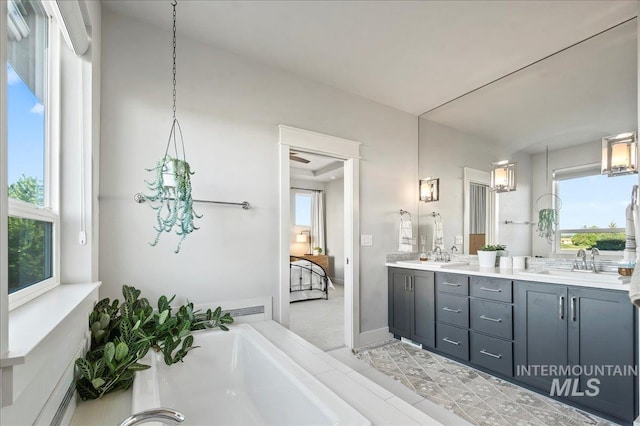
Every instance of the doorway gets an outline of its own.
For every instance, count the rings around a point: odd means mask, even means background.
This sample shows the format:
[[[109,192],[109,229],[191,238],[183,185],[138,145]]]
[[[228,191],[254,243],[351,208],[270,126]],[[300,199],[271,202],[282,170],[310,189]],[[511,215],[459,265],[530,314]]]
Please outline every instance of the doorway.
[[[359,248],[357,244],[359,232],[358,202],[359,198],[359,143],[357,142],[281,125],[280,130],[280,274],[278,289],[278,297],[274,304],[275,319],[287,327],[291,327],[291,309],[290,305],[291,279],[290,275],[292,247],[296,240],[292,232],[292,196],[295,197],[291,183],[291,156],[314,155],[341,162],[343,173],[343,224],[342,253],[336,248],[335,253],[343,258],[334,261],[338,266],[343,266],[344,312],[344,325],[342,343],[349,348],[357,347],[359,334]]]

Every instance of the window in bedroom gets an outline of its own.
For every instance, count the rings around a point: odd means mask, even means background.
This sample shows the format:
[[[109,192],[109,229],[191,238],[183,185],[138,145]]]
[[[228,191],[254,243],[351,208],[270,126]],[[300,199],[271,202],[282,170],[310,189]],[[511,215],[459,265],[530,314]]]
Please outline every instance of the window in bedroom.
[[[310,227],[312,218],[311,217],[312,195],[308,193],[295,193],[295,226],[301,226]]]
[[[594,247],[606,251],[623,251],[625,242],[626,207],[630,202],[633,185],[638,184],[638,175],[634,174],[610,177],[600,174],[600,164],[563,170],[559,170],[554,173],[554,185],[556,193],[562,200],[562,206],[559,212],[559,222],[555,245],[562,250],[577,250],[581,248],[585,249]]]
[[[51,104],[50,93],[50,61],[49,36],[51,31],[50,18],[39,1],[11,0],[7,2],[7,85],[6,89],[7,121],[8,225],[8,251],[9,305],[10,309],[27,301],[58,284],[57,255],[58,212],[54,200],[57,193],[54,175],[56,157],[50,136]]]

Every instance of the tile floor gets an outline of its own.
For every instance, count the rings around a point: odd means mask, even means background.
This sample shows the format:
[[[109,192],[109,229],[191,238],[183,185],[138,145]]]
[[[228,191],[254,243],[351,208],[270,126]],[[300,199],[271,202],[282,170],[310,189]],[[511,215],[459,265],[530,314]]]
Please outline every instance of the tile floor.
[[[443,407],[475,425],[517,425],[521,426],[536,425],[565,425],[574,426],[583,425],[608,426],[614,424],[600,418],[538,394],[433,353],[399,342],[395,342],[360,352],[356,356],[377,370],[391,377],[424,398]]]

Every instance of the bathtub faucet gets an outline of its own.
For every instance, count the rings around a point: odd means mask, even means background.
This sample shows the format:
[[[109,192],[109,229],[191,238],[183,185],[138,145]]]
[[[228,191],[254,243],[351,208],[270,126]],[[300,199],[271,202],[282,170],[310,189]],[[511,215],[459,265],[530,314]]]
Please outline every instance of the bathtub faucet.
[[[167,420],[175,422],[176,424],[181,423],[186,419],[183,414],[173,409],[167,408],[157,408],[142,411],[134,414],[122,421],[118,426],[131,426],[158,420]]]

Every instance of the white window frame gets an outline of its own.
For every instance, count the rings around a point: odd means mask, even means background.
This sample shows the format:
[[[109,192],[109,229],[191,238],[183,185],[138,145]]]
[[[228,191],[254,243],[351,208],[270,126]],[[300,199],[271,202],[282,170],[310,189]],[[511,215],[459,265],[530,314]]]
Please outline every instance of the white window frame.
[[[559,169],[553,171],[552,194],[559,196],[562,200],[562,194],[559,194],[559,181],[602,174],[601,173],[601,163],[591,163],[584,165]],[[558,228],[555,234],[553,252],[557,254],[576,254],[578,249],[561,249],[561,233],[625,233],[625,228],[590,228],[568,229],[562,229]],[[607,251],[601,250],[600,255],[622,256],[623,251]],[[560,215],[562,215],[562,209],[560,209]]]
[[[45,134],[44,201],[45,207],[41,207],[19,200],[8,198],[8,216],[47,222],[52,224],[52,277],[10,294],[8,298],[8,307],[10,311],[26,303],[40,295],[54,288],[60,284],[60,249],[59,184],[60,108],[60,29],[53,13],[51,5],[46,1],[41,1],[48,18],[48,45],[46,49],[46,69],[47,79],[45,107]],[[2,37],[8,36],[4,33]]]

